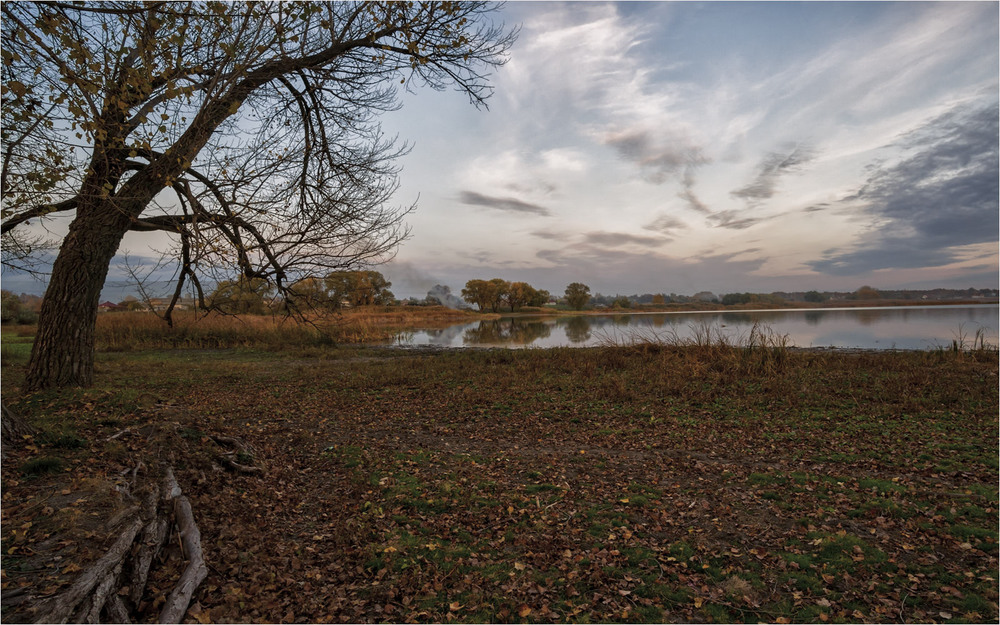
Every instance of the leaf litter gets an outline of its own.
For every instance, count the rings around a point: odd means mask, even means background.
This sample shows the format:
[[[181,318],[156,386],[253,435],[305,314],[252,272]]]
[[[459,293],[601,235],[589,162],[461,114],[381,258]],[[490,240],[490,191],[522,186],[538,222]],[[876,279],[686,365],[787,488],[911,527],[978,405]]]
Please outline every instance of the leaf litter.
[[[188,622],[552,622],[556,621],[991,622],[997,619],[997,359],[949,357],[945,354],[791,354],[780,369],[754,370],[688,349],[606,349],[372,354],[360,359],[289,360],[278,353],[192,363],[165,351],[156,363],[126,354],[102,360],[97,389],[77,395],[23,397],[11,403],[50,426],[72,424],[88,446],[67,451],[69,470],[46,476],[24,476],[16,467],[53,449],[36,444],[4,459],[4,594],[22,587],[53,593],[98,552],[103,528],[46,524],[75,503],[85,518],[105,518],[114,507],[113,482],[151,447],[138,429],[153,422],[176,423],[179,441],[169,448],[198,518],[209,573],[188,613]],[[267,469],[260,476],[235,473],[220,467],[207,431],[238,437],[257,451]],[[159,570],[152,587],[169,589],[183,557]],[[107,440],[127,426],[137,434]]]

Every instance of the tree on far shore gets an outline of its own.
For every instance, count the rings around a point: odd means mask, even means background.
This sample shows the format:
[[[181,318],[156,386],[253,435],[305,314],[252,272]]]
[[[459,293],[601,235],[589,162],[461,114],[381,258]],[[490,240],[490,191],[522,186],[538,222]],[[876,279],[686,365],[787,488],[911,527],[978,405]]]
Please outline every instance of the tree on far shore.
[[[565,292],[565,297],[570,307],[576,310],[581,310],[588,302],[590,298],[590,290],[588,286],[578,282],[574,282],[567,286]]]

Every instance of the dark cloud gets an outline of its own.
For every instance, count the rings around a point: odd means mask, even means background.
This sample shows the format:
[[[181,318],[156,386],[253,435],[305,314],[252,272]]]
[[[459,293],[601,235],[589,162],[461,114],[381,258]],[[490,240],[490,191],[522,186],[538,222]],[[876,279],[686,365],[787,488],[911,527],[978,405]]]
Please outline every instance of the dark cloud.
[[[686,176],[696,166],[709,162],[702,154],[700,148],[692,145],[682,137],[662,132],[658,133],[641,129],[633,129],[622,132],[606,134],[604,138],[604,143],[614,148],[621,158],[637,165],[647,181],[656,184],[662,184],[675,175],[684,171]]]
[[[815,152],[808,146],[801,144],[789,147],[789,148],[781,153],[773,152],[766,155],[757,168],[757,176],[753,181],[744,187],[730,192],[733,196],[743,199],[750,203],[756,203],[771,197],[775,194],[779,178],[783,175],[800,170],[802,166],[815,158]]]
[[[764,218],[758,217],[744,217],[740,211],[730,210],[719,211],[710,215],[707,220],[715,227],[739,230],[748,228],[764,220]]]
[[[625,233],[601,232],[591,232],[584,235],[586,242],[596,245],[610,247],[614,247],[631,244],[653,247],[661,245],[670,240],[662,237],[655,237],[629,234]]]
[[[824,202],[809,206],[802,209],[805,212],[818,212],[826,210],[831,207],[830,203]]]
[[[682,182],[683,191],[677,195],[686,202],[691,209],[703,214],[711,214],[711,210],[696,196],[693,190],[695,184],[694,173],[694,165],[689,165],[686,169]]]
[[[729,262],[741,255],[758,253],[764,251],[759,247],[752,247],[730,252],[706,254],[695,257],[702,261],[710,261]]]
[[[537,230],[530,233],[533,236],[547,240],[554,240],[561,241],[569,238],[569,234],[565,232],[560,232],[549,230]]]
[[[674,230],[683,229],[688,227],[685,223],[674,217],[669,215],[662,215],[644,227],[644,229],[662,233],[668,235],[672,235]]]
[[[998,179],[1000,160],[998,117],[1000,110],[995,102],[981,108],[957,107],[900,139],[896,144],[905,150],[903,160],[893,165],[878,164],[870,170],[867,181],[851,198],[862,205],[864,213],[872,222],[873,228],[851,248],[826,250],[822,259],[808,263],[814,270],[833,275],[856,275],[879,269],[931,267],[958,262],[963,246],[997,241],[1000,228],[1000,185]]]
[[[467,205],[482,206],[507,212],[526,213],[547,216],[551,212],[545,207],[513,198],[502,198],[484,195],[473,191],[464,190],[459,195],[459,201]]]

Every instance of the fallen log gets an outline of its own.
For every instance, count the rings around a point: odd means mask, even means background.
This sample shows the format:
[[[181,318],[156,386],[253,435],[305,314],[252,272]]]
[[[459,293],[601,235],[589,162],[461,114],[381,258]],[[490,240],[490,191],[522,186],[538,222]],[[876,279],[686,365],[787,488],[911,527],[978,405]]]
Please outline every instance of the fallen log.
[[[190,503],[185,495],[179,494],[173,500],[174,515],[188,564],[163,607],[158,620],[162,623],[180,623],[186,612],[194,592],[207,575],[207,567],[204,562],[200,539],[200,531],[194,520]],[[164,480],[167,493],[180,492],[172,471],[168,466]]]

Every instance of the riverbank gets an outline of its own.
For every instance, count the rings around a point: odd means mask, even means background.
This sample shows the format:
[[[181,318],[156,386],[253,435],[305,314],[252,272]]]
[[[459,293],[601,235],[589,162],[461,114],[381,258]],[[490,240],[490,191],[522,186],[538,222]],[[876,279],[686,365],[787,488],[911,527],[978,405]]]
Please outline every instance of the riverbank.
[[[188,618],[205,622],[473,621],[478,622],[735,622],[993,622],[997,621],[997,360],[995,352],[839,353],[646,346],[628,348],[429,351],[329,349],[308,354],[254,350],[148,350],[98,354],[96,388],[20,396],[17,390],[25,359],[4,354],[2,383],[5,402],[40,428],[38,434],[3,460],[3,597],[55,593],[106,548],[113,531],[98,522],[125,505],[113,489],[142,459],[172,458],[180,484],[193,503],[210,569]],[[221,469],[211,434],[242,438],[264,473],[249,476]],[[150,615],[178,572],[180,560],[167,560],[151,584]],[[5,620],[25,618],[27,602],[4,608]]]
[[[802,310],[819,313],[843,310],[887,310],[902,305],[897,301],[884,300],[880,302],[838,302],[838,307],[825,307],[819,304],[760,309],[748,304],[735,306],[678,304],[658,307],[640,306],[626,309],[564,310],[549,308],[526,308],[514,313],[484,313],[443,307],[385,306],[356,308],[326,313],[312,313],[304,317],[293,317],[279,314],[234,316],[211,313],[206,315],[189,311],[175,312],[172,328],[152,312],[119,312],[99,314],[97,324],[95,342],[98,351],[127,351],[149,349],[221,349],[232,348],[280,350],[303,350],[324,349],[333,345],[391,343],[404,332],[441,330],[461,324],[505,319],[569,319],[573,317],[636,316],[664,313],[770,313],[791,310]],[[4,349],[16,353],[29,349],[36,330],[34,325],[3,325]],[[907,303],[906,307],[984,306],[992,303],[981,300],[966,302]],[[943,338],[950,342],[954,332],[961,331],[957,324]]]
[[[715,302],[697,302],[662,304],[635,304],[628,307],[586,307],[581,310],[547,307],[538,308],[532,307],[513,312],[502,312],[502,316],[534,316],[547,314],[558,315],[596,315],[636,313],[705,312],[799,310],[831,310],[865,308],[942,306],[965,306],[999,304],[1000,300],[980,298],[964,300],[919,300],[897,299],[857,300],[829,300],[817,303],[806,302],[752,303],[725,305]]]

